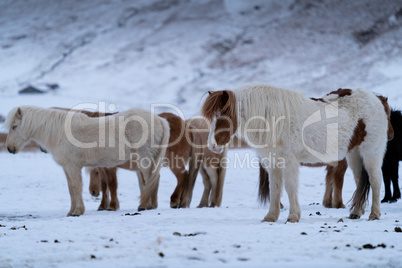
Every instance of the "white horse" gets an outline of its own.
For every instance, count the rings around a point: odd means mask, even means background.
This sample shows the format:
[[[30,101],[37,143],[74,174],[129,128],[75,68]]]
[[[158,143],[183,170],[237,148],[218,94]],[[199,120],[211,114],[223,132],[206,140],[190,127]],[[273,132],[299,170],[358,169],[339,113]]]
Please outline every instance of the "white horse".
[[[212,120],[209,141],[209,148],[216,153],[221,152],[230,139],[235,134],[243,139],[257,151],[263,161],[264,166],[272,178],[270,185],[270,206],[269,211],[264,220],[270,222],[277,221],[280,210],[280,199],[283,180],[289,197],[290,206],[288,222],[298,222],[300,218],[300,209],[297,196],[299,163],[311,164],[320,163],[332,163],[347,158],[349,165],[353,171],[357,186],[352,206],[351,218],[359,218],[364,212],[365,203],[370,185],[372,189],[372,205],[369,220],[380,219],[380,201],[379,196],[382,176],[381,171],[382,162],[387,142],[387,116],[380,100],[373,93],[359,89],[354,90],[342,89],[332,92],[321,99],[311,99],[300,93],[270,86],[262,85],[244,87],[234,91],[227,90],[210,92],[202,108],[202,113],[207,119]]]
[[[146,181],[146,188],[142,194],[139,209],[151,209],[157,206],[151,199],[151,194],[158,190],[159,178],[159,171],[162,165],[162,158],[165,154],[170,134],[168,121],[142,109],[133,109],[105,117],[91,118],[81,112],[73,111],[65,111],[57,109],[47,109],[29,106],[15,108],[9,112],[5,123],[9,130],[6,145],[9,152],[15,154],[31,139],[36,141],[50,152],[57,163],[63,167],[67,179],[71,200],[71,208],[67,216],[78,216],[84,213],[85,209],[82,197],[82,185],[81,168],[86,167],[114,167],[130,160],[139,165]],[[134,154],[136,159],[131,159]]]

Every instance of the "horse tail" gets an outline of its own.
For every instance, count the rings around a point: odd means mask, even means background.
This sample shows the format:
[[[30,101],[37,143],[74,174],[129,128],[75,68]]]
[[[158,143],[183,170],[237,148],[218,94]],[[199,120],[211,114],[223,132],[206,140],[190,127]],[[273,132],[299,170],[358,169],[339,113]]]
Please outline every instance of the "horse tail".
[[[269,178],[269,174],[262,165],[260,161],[259,167],[260,165],[259,178],[259,187],[258,198],[260,203],[264,205],[269,201],[270,197]]]
[[[369,176],[364,166],[365,165],[363,165],[360,179],[358,183],[357,188],[352,197],[353,201],[351,207],[351,211],[356,207],[365,209],[364,208],[365,203],[368,199],[370,188]]]
[[[223,191],[223,187],[225,178],[226,170],[226,160],[225,160],[227,153],[228,148],[225,148],[224,151],[220,157],[218,171],[218,180],[217,185],[216,200],[216,204],[219,208],[221,206]]]
[[[189,207],[190,203],[191,203],[192,195],[195,184],[196,179],[200,168],[202,159],[198,159],[203,156],[203,148],[198,148],[203,146],[203,145],[200,133],[192,132],[190,127],[189,135],[191,136],[191,146],[189,162],[189,171],[187,176],[186,181],[185,187],[181,197],[180,207]]]
[[[169,124],[167,120],[156,115],[153,115],[159,119],[162,126],[163,132],[162,140],[161,140],[159,153],[157,157],[154,161],[151,161],[151,169],[152,175],[147,183],[145,188],[141,194],[141,204],[145,204],[150,199],[153,194],[157,195],[157,192],[159,184],[160,170],[163,164],[163,159],[166,153],[167,147],[169,143],[170,131]]]

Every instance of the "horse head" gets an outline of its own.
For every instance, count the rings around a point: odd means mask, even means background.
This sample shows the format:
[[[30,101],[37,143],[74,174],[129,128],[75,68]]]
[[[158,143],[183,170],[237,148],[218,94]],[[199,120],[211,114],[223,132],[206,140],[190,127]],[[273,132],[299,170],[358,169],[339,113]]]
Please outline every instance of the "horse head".
[[[22,123],[23,123],[23,113],[20,107],[16,108],[15,108],[8,114],[5,125],[9,128],[9,132],[7,136],[6,143],[5,145],[9,153],[15,154],[28,142],[29,138],[26,137]]]
[[[228,90],[221,90],[223,91],[210,92],[202,107],[201,112],[204,117],[211,121],[211,125],[208,140],[208,146],[211,151],[215,153],[219,154],[223,152],[224,148],[230,141],[233,136],[237,130],[237,126],[236,101],[235,95],[232,91]]]
[[[89,168],[88,171],[90,175],[89,191],[92,196],[97,197],[98,197],[101,191],[102,173],[103,169],[101,168]]]

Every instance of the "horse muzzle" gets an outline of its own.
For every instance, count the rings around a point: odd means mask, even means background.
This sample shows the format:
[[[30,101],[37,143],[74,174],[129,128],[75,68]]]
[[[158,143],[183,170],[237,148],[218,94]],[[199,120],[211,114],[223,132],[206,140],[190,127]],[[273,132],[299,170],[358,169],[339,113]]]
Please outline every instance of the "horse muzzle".
[[[219,146],[215,144],[209,144],[208,148],[211,149],[209,150],[216,154],[221,154],[223,152],[224,148],[224,146]]]
[[[7,147],[8,152],[14,154],[15,154],[17,150],[16,151],[16,147],[12,147],[11,149],[11,147]]]
[[[92,190],[91,195],[95,197],[98,197],[100,193],[99,191]]]

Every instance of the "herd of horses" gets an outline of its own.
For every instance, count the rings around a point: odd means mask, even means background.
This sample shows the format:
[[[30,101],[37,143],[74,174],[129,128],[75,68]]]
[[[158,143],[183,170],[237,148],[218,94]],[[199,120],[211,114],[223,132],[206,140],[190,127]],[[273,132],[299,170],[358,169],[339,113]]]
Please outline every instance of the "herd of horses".
[[[380,189],[383,177],[385,186],[385,197],[381,202],[396,202],[400,197],[398,182],[398,165],[402,155],[402,116],[400,111],[391,111],[385,97],[360,89],[339,89],[319,98],[309,98],[299,92],[265,85],[249,85],[237,89],[209,92],[201,110],[201,116],[185,120],[171,113],[154,114],[143,109],[133,109],[116,113],[105,113],[59,108],[42,108],[30,106],[17,107],[9,112],[5,124],[9,130],[6,141],[7,150],[14,154],[33,139],[63,167],[67,179],[71,200],[71,207],[68,216],[81,216],[85,211],[82,195],[82,182],[81,171],[85,166],[90,175],[89,191],[93,196],[103,195],[98,210],[119,210],[117,191],[117,168],[136,171],[141,195],[138,210],[156,209],[158,205],[157,197],[161,167],[169,167],[177,179],[177,185],[170,199],[170,207],[175,208],[185,208],[190,206],[193,190],[198,172],[203,176],[204,191],[198,207],[214,207],[221,206],[226,169],[227,151],[231,148],[250,148],[256,151],[260,159],[260,173],[259,196],[261,202],[270,202],[269,210],[263,221],[276,222],[282,205],[280,201],[283,184],[289,199],[289,209],[288,222],[299,222],[301,213],[297,194],[300,165],[313,167],[327,166],[326,187],[323,203],[325,207],[344,208],[342,197],[343,178],[348,165],[352,170],[356,184],[356,190],[352,198],[350,219],[359,219],[364,213],[371,187],[372,202],[369,220],[376,220],[380,218]],[[281,166],[272,163],[271,153],[284,160]],[[391,195],[391,181],[395,189]]]

